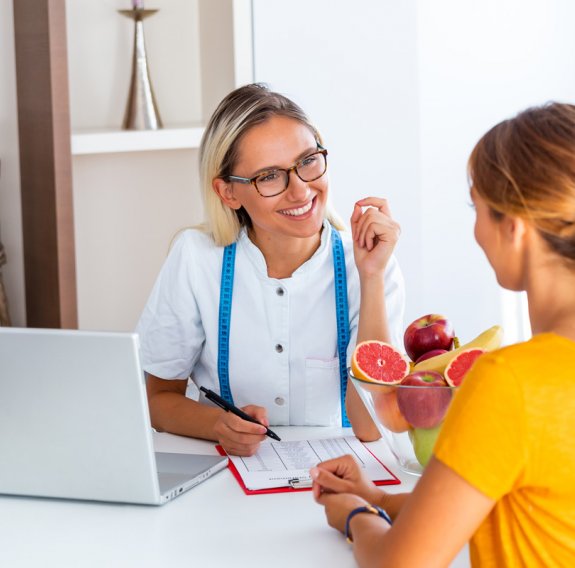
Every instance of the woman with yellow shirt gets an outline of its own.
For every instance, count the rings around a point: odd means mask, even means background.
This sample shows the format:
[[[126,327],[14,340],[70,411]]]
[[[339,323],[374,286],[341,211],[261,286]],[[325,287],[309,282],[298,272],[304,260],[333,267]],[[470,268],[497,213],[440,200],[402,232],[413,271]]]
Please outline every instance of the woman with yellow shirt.
[[[349,535],[353,541],[355,557],[361,566],[426,567],[448,565],[469,539],[472,566],[575,566],[575,270],[575,105],[555,103],[527,110],[495,126],[478,142],[469,159],[471,198],[476,209],[475,238],[486,255],[502,288],[527,292],[533,339],[481,356],[466,377],[444,423],[431,460],[412,494],[393,495],[382,492],[366,479],[350,456],[325,462],[312,470],[315,500],[324,506],[329,524]]]

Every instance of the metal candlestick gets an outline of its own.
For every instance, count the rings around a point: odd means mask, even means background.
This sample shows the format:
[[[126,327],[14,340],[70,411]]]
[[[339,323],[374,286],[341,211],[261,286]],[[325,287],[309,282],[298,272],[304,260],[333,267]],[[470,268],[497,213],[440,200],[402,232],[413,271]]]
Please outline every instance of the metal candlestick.
[[[138,8],[130,10],[118,10],[119,13],[134,20],[134,45],[130,88],[122,128],[129,130],[155,130],[164,127],[158,109],[150,79],[145,44],[143,20],[159,11],[153,10]]]

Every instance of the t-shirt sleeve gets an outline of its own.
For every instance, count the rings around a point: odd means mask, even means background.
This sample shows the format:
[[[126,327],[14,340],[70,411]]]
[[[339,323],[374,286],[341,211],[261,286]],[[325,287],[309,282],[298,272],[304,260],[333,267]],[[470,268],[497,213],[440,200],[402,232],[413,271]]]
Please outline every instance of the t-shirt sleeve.
[[[193,260],[195,256],[190,236],[183,233],[174,244],[159,274],[139,322],[136,331],[139,333],[143,368],[147,372],[164,379],[181,379],[189,376],[200,355],[205,336],[200,314],[193,290]]]
[[[434,456],[488,497],[497,500],[510,491],[526,466],[525,410],[523,396],[520,383],[505,361],[504,356],[498,353],[491,353],[482,356],[470,370],[451,405],[434,450]]]

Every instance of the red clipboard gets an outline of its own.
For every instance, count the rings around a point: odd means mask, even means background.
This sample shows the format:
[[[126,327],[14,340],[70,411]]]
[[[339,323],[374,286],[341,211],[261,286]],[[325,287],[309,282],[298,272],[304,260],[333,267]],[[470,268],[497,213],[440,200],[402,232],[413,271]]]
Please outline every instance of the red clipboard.
[[[289,486],[285,486],[273,488],[257,489],[248,489],[245,484],[241,476],[232,460],[228,459],[228,466],[231,472],[246,495],[252,495],[278,493],[289,493],[305,491],[311,491],[311,487],[306,487],[298,488]],[[381,480],[374,480],[373,483],[378,486],[385,485],[396,485],[401,484],[400,479],[395,476],[383,462],[373,454],[370,449],[366,447],[367,451],[375,458],[390,475],[393,479]],[[216,449],[220,455],[227,456],[227,452],[219,445],[216,445]]]

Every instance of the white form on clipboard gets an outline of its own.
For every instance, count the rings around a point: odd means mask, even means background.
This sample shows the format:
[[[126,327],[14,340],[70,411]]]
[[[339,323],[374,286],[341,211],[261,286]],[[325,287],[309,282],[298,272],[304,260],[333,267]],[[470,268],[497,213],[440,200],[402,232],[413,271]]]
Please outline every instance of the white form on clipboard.
[[[258,492],[269,492],[274,490],[311,488],[309,470],[320,462],[347,454],[351,454],[365,471],[368,477],[378,484],[396,484],[400,481],[369,451],[367,447],[354,436],[326,439],[294,441],[263,441],[256,455],[248,457],[229,456],[234,474],[247,493]]]

